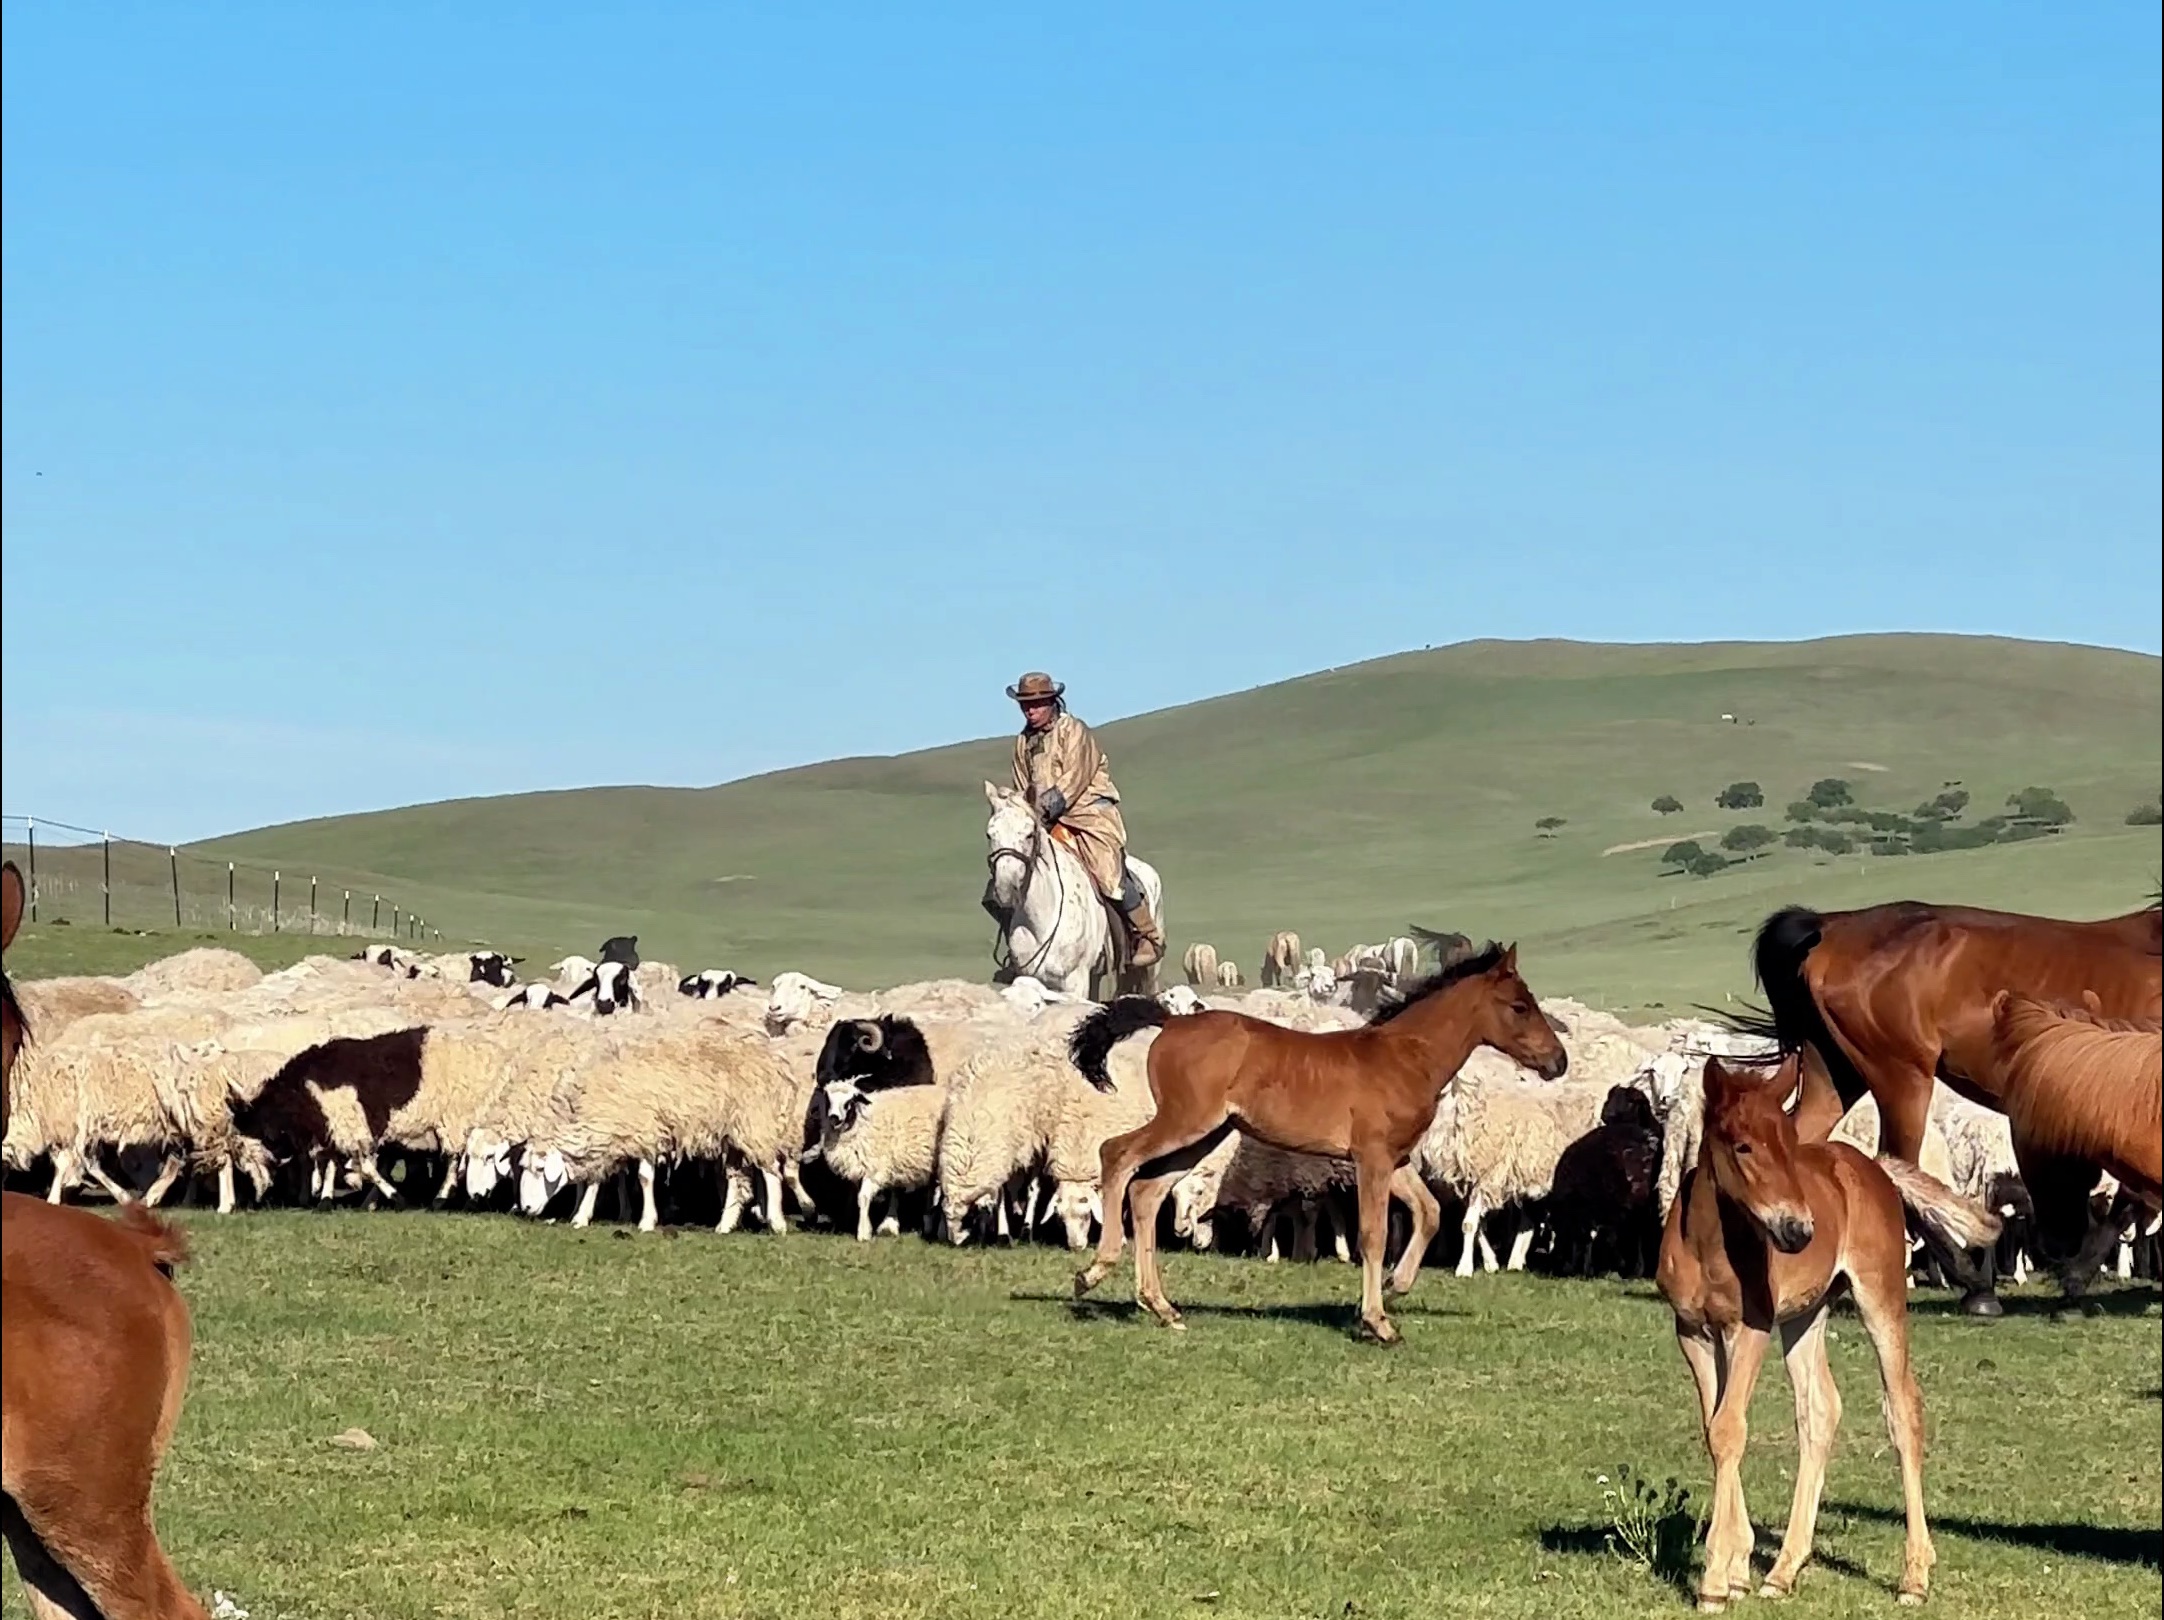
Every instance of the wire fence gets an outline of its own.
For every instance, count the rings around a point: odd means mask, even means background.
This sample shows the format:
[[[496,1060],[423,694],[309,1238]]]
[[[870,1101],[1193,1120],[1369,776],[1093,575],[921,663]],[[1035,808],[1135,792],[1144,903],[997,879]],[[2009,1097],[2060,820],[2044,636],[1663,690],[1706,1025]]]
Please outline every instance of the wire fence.
[[[55,820],[9,814],[0,817],[0,845],[25,876],[28,893],[27,921],[151,930],[261,934],[284,932],[416,941],[442,935],[390,894],[323,884],[314,873],[211,858],[170,845],[132,839]]]

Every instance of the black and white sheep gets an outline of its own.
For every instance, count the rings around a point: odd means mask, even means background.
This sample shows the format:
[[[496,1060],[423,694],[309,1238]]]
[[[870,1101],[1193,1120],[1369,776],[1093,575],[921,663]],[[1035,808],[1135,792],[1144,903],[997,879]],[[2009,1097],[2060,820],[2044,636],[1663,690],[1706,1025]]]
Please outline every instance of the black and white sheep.
[[[729,970],[711,969],[680,978],[677,988],[680,995],[700,999],[714,999],[728,995],[737,988],[746,986],[757,987],[758,981],[752,977]]]

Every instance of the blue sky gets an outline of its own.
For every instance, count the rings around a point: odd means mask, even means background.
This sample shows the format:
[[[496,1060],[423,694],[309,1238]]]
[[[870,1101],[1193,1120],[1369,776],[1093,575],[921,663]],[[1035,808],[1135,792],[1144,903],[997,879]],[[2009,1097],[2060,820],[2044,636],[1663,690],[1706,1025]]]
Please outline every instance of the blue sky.
[[[165,838],[422,799],[616,781],[698,784],[843,753],[890,752],[1009,727],[1002,686],[1025,666],[1061,673],[1084,716],[1103,719],[1391,651],[1471,637],[1782,638],[1894,627],[2160,645],[2159,23],[2155,5],[2040,7],[881,7],[366,8],[7,5],[3,56],[5,808]]]

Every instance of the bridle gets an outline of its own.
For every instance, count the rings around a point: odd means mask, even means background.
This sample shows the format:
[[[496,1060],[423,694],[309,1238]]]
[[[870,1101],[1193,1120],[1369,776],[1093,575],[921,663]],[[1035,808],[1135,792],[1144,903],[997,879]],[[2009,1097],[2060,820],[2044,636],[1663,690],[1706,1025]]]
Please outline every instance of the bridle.
[[[1050,863],[1058,889],[1058,899],[1051,928],[1045,932],[1037,949],[1025,963],[1017,964],[1011,956],[1004,956],[1005,934],[995,940],[991,956],[996,969],[1019,976],[1032,976],[1048,955],[1063,921],[1067,895],[1067,888],[1055,848]],[[1033,817],[1033,829],[1028,848],[1002,845],[992,846],[986,857],[988,872],[996,872],[999,861],[1004,858],[1021,861],[1024,871],[1024,881],[1018,905],[1026,903],[1033,886],[1045,839],[1045,830]]]

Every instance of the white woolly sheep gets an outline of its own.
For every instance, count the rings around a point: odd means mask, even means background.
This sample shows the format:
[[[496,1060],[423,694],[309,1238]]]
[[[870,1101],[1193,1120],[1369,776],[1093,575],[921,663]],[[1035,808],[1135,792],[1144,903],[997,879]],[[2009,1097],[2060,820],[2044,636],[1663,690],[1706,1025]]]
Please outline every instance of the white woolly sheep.
[[[1216,980],[1219,987],[1225,989],[1240,989],[1243,983],[1242,971],[1236,961],[1224,960],[1218,964]]]
[[[845,1080],[826,1086],[828,1109],[817,1153],[839,1178],[858,1183],[858,1241],[870,1242],[874,1235],[872,1213],[876,1200],[884,1192],[911,1192],[932,1185],[936,1179],[940,1126],[947,1098],[945,1086],[909,1085],[867,1094]],[[899,1233],[899,1222],[891,1212],[878,1228],[880,1233]]]
[[[769,1033],[782,1035],[801,1025],[809,1024],[831,1009],[843,994],[841,988],[816,979],[791,969],[775,976],[764,1014]]]

